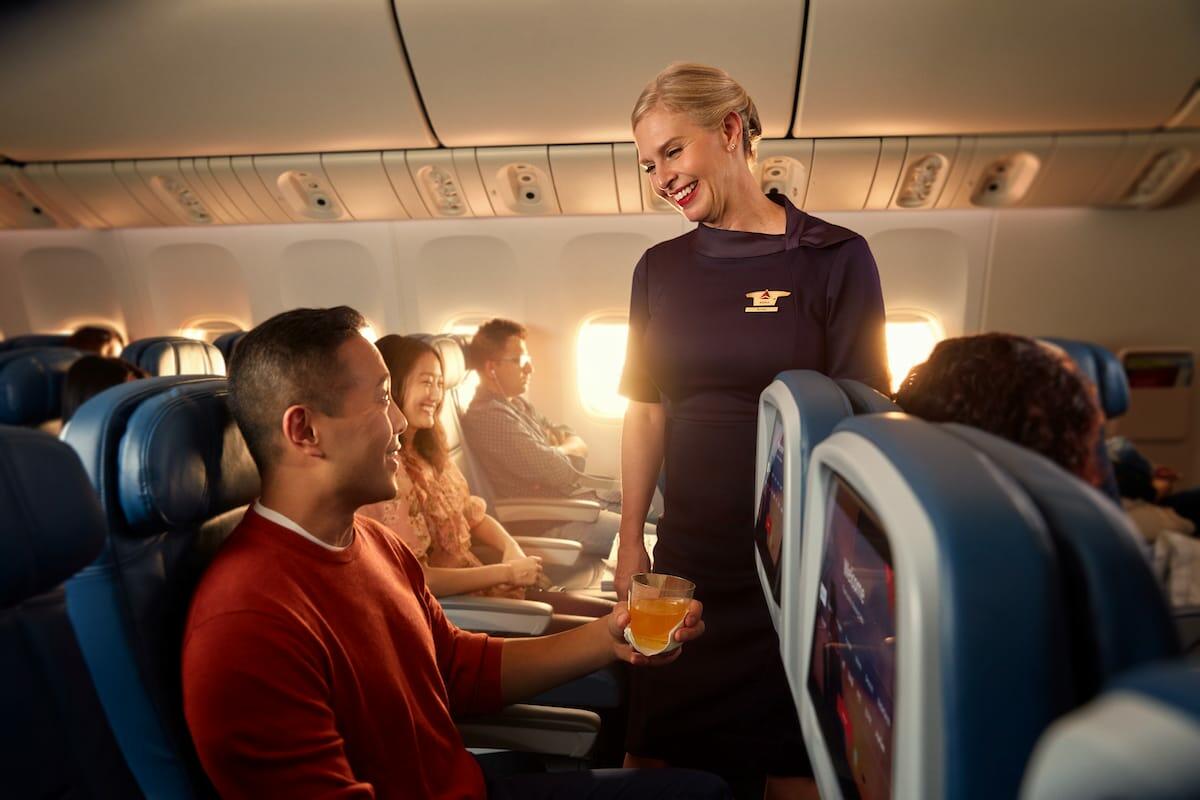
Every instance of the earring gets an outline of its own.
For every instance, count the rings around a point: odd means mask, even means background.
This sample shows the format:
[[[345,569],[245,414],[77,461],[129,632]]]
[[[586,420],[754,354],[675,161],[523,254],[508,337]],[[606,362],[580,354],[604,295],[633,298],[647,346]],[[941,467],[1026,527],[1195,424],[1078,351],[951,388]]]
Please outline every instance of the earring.
[[[735,143],[730,143],[728,147],[728,150],[732,152],[735,148]]]

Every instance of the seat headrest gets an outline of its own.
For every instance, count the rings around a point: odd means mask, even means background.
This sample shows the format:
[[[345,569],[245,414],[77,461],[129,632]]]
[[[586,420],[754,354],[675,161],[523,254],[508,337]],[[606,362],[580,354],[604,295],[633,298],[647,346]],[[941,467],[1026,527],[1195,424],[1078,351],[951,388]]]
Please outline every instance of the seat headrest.
[[[252,501],[257,496],[260,486],[257,469],[227,405],[228,387],[224,379],[176,386],[144,399],[129,418],[118,451],[119,474],[116,492],[128,529],[122,532],[135,536],[151,536],[168,529],[193,526]]]
[[[897,412],[902,411],[892,400],[875,389],[855,380],[839,378],[835,379],[838,386],[845,394],[855,414],[864,414]]]
[[[0,608],[7,608],[53,588],[95,559],[103,546],[106,528],[103,512],[77,455],[70,447],[48,434],[30,429],[0,426],[0,517],[5,521],[0,527]]]
[[[71,365],[83,355],[79,350],[61,347],[45,347],[0,353],[0,424],[34,426],[61,416],[61,397],[65,376]]]
[[[122,358],[138,366],[152,376],[191,375],[225,375],[225,360],[220,350],[211,344],[183,337],[166,336],[141,339],[130,343],[122,352]]]
[[[0,351],[10,351],[19,349],[39,347],[64,347],[69,338],[69,334],[27,334],[0,341]]]
[[[466,375],[467,371],[464,348],[458,337],[450,334],[440,334],[421,337],[439,352],[443,362],[445,390],[450,391],[459,385]]]
[[[214,340],[213,344],[221,353],[227,366],[228,366],[232,359],[233,352],[240,339],[246,335],[247,331],[238,330],[220,335]]]
[[[1128,381],[1122,364],[1112,352],[1098,345],[1075,340],[1052,337],[1042,337],[1041,341],[1047,342],[1060,348],[1068,354],[1083,373],[1097,388],[1099,402],[1107,418],[1112,419],[1120,416],[1128,410],[1130,399]]]

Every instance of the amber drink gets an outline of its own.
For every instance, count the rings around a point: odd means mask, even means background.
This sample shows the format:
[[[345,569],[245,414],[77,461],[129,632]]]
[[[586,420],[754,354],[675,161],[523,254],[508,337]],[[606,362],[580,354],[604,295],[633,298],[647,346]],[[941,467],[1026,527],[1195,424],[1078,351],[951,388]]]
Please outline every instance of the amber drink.
[[[630,626],[628,630],[630,643],[641,653],[651,655],[674,648],[677,643],[671,641],[672,634],[682,622],[688,610],[694,591],[694,584],[690,581],[675,576],[653,573],[642,573],[633,576],[629,597]]]

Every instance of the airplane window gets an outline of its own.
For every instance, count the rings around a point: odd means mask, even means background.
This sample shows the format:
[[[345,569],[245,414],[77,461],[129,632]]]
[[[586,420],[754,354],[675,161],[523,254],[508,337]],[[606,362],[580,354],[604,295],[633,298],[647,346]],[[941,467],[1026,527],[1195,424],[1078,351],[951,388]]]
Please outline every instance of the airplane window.
[[[618,419],[623,417],[628,401],[618,393],[619,380],[624,364],[628,326],[625,316],[605,315],[587,320],[582,326],[577,339],[576,357],[578,388],[584,410],[590,415],[604,419]]]
[[[194,319],[178,330],[178,335],[212,344],[220,336],[224,334],[245,329],[239,322],[223,318]]]
[[[886,335],[888,355],[888,365],[891,378],[891,390],[895,393],[911,368],[927,359],[934,346],[945,337],[944,329],[935,317],[919,310],[888,313],[886,325]]]

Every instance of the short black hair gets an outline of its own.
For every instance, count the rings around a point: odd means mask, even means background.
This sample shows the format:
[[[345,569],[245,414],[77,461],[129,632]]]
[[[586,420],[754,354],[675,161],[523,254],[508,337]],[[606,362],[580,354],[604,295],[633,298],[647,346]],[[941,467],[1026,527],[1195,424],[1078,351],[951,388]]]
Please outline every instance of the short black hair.
[[[69,368],[64,379],[61,402],[61,418],[64,423],[70,420],[81,405],[92,397],[108,388],[122,384],[131,379],[147,377],[147,373],[134,365],[118,358],[87,355],[75,361]]]
[[[336,351],[366,324],[361,314],[347,305],[324,309],[299,308],[278,314],[249,331],[239,342],[229,365],[229,404],[234,418],[261,473],[265,472],[277,455],[274,437],[284,413],[289,406],[303,404],[330,416],[339,412],[344,387]]]
[[[81,350],[97,353],[102,352],[105,346],[115,340],[124,345],[124,343],[119,334],[110,329],[97,326],[84,326],[74,331],[65,342],[65,346]]]
[[[467,349],[467,366],[479,370],[486,361],[500,359],[509,338],[516,336],[525,340],[528,330],[522,325],[509,319],[496,318],[482,324],[474,335]]]

